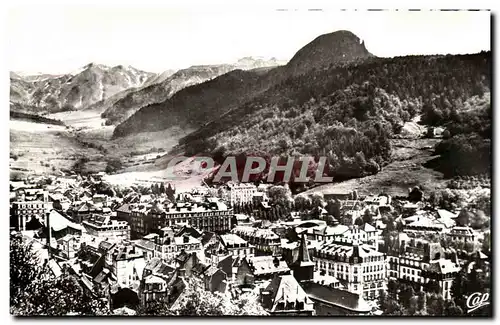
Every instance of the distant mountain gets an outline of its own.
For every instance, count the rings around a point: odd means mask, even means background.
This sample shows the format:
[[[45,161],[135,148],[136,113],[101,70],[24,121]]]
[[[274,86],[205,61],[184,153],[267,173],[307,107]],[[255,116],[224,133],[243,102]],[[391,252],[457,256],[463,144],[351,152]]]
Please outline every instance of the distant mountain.
[[[116,124],[122,122],[133,114],[142,107],[164,101],[180,90],[186,87],[204,82],[235,69],[230,65],[214,65],[212,66],[193,66],[189,68],[180,70],[166,78],[164,74],[152,78],[147,84],[147,86],[136,89],[131,89],[121,93],[101,103],[97,103],[93,106],[99,107],[103,111],[102,117],[107,119],[107,124]]]
[[[148,80],[144,86],[139,89],[131,89],[121,93],[100,103],[96,103],[93,107],[98,107],[103,110],[102,117],[107,119],[107,124],[117,124],[125,120],[135,113],[139,109],[148,105],[163,102],[182,89],[194,85],[199,84],[234,70],[270,69],[286,62],[272,58],[269,60],[259,57],[245,57],[232,64],[210,65],[202,65],[189,67],[170,74],[170,70]]]
[[[281,60],[279,60],[275,58],[274,57],[268,60],[262,57],[253,57],[249,56],[251,57],[245,57],[238,60],[235,64],[235,65],[238,69],[247,70],[255,69],[260,68],[266,68],[279,66],[286,65],[287,61]]]
[[[159,102],[153,107],[145,107],[116,128],[114,135],[119,136],[139,132],[165,129],[178,123],[184,126],[188,124],[192,127],[199,127],[208,122],[208,118],[217,118],[219,114],[227,113],[237,105],[246,100],[250,100],[256,96],[298,74],[320,67],[335,66],[353,61],[373,57],[366,49],[358,37],[349,32],[341,31],[321,36],[298,51],[291,61],[284,65],[271,69],[267,68],[273,64],[283,63],[274,58],[268,61],[259,58],[247,57],[239,60],[237,64],[253,72],[240,77],[248,77],[226,89],[223,102],[211,94],[223,91],[216,82],[205,82],[194,90],[179,92],[170,100]],[[184,96],[193,96],[194,92],[198,98],[186,100]],[[193,114],[193,110],[204,110],[205,114]],[[182,104],[196,102],[195,108]],[[169,119],[170,114],[175,114],[176,119]],[[218,89],[213,89],[214,85]]]
[[[176,93],[170,98],[161,103],[153,104],[146,106],[139,110],[133,115],[115,128],[114,136],[117,137],[132,133],[138,133],[144,131],[156,131],[165,129],[171,126],[178,126],[182,127],[196,125],[200,126],[218,117],[226,112],[228,105],[236,105],[243,102],[247,94],[252,93],[252,89],[246,88],[246,85],[254,85],[259,79],[259,75],[253,71],[234,70],[229,72],[204,83],[191,86],[183,89]]]
[[[87,108],[97,102],[112,96],[128,88],[140,86],[154,75],[128,66],[129,67],[120,66],[110,67],[103,65],[91,63],[72,73],[58,76],[48,75],[23,76],[18,73],[11,73],[11,101],[30,107],[34,107],[47,112],[55,112],[65,110],[81,110]]]
[[[357,36],[351,32],[342,30],[332,33],[321,35],[299,50],[289,62],[286,67],[290,75],[298,75],[309,71],[316,68],[327,67],[331,65],[337,65],[343,63],[349,63],[361,59],[365,59],[373,56],[366,48],[364,42]]]

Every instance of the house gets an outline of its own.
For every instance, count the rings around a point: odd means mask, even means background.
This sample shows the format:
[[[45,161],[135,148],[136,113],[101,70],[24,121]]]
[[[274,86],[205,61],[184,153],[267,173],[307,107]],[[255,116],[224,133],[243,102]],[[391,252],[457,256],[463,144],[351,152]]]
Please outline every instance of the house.
[[[336,288],[316,282],[309,281],[301,285],[307,295],[314,304],[315,314],[318,316],[344,316],[367,315],[371,310],[371,308],[361,295],[359,294]]]
[[[146,236],[141,239],[135,240],[133,242],[136,248],[144,254],[145,254],[147,261],[153,257],[157,257],[164,261],[169,262],[173,260],[178,253],[182,252],[191,253],[195,253],[203,257],[204,252],[200,240],[188,235],[186,233],[179,237],[175,237],[171,228],[166,227],[161,230],[160,234],[151,234]]]
[[[66,259],[70,259],[75,258],[80,249],[81,245],[80,237],[79,236],[71,235],[67,235],[57,240],[57,246],[59,254],[58,255],[63,258]]]
[[[193,278],[197,284],[205,290],[213,292],[217,291],[221,292],[225,292],[227,285],[227,274],[219,268],[215,266],[206,264],[201,261],[195,253],[188,254],[188,253],[183,252],[176,258],[178,265],[179,275],[188,278]]]
[[[114,277],[116,278],[118,286],[130,288],[136,292],[138,291],[140,281],[142,278],[144,268],[146,264],[144,256],[142,253],[138,252],[134,246],[128,243],[119,243],[121,244],[116,244],[110,249],[108,251],[106,255],[106,267],[109,268]]]
[[[122,205],[117,209],[116,210],[116,216],[118,220],[126,221],[129,222],[131,214],[132,205],[127,203],[126,203]]]
[[[88,218],[93,214],[98,212],[98,209],[91,203],[93,202],[85,201],[77,201],[72,204],[68,211],[68,213],[76,222],[80,223]]]
[[[271,316],[315,316],[314,303],[308,296],[302,287],[292,275],[275,275],[272,281],[265,289],[260,292],[261,301],[264,308]]]
[[[255,253],[255,247],[242,238],[235,234],[224,234],[220,235],[221,241],[221,245],[222,243],[224,249],[228,251],[233,257],[233,258],[249,256],[247,257],[253,257]]]
[[[442,258],[437,260],[430,262],[428,267],[422,272],[422,276],[430,281],[436,282],[439,286],[440,293],[445,300],[448,300],[452,298],[451,293],[452,284],[454,279],[460,270],[460,267],[457,261],[453,261],[449,259]]]
[[[130,239],[130,227],[126,221],[112,220],[110,216],[101,215],[97,215],[93,214],[84,221],[82,223],[86,230],[88,234],[98,237],[102,237],[112,239],[117,241]]]
[[[464,227],[454,226],[447,235],[451,240],[455,241],[459,241],[465,243],[470,243],[476,247],[477,247],[478,243],[478,234],[470,227]]]
[[[231,230],[231,233],[235,234],[245,240],[249,243],[255,246],[255,251],[273,254],[279,254],[280,252],[281,241],[279,236],[270,229],[265,229],[253,227],[241,226],[237,226]]]
[[[236,274],[236,284],[244,286],[249,285],[253,285],[255,281],[261,280],[270,279],[275,275],[281,275],[290,274],[290,269],[285,261],[275,256],[256,256],[254,257],[244,257],[241,261]]]
[[[139,288],[139,293],[138,295],[141,302],[141,306],[146,307],[150,306],[155,303],[166,301],[169,293],[169,285],[175,280],[176,270],[173,266],[168,265],[159,258],[152,258],[145,266]]]

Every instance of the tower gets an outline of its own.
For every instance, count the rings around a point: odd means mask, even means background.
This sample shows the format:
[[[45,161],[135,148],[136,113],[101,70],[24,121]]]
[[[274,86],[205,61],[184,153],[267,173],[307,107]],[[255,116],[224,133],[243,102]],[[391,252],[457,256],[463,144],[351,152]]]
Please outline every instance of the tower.
[[[309,281],[313,279],[314,273],[314,267],[315,265],[313,261],[311,260],[307,246],[307,242],[303,233],[302,235],[298,249],[298,256],[296,260],[292,264],[290,268],[294,271],[293,272],[294,276],[298,282],[305,281]]]

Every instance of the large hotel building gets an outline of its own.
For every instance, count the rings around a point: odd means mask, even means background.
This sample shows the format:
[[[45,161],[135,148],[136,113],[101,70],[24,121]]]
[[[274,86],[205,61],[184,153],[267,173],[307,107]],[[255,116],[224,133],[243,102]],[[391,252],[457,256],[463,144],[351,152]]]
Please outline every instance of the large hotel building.
[[[130,223],[132,237],[140,237],[159,230],[165,227],[170,227],[184,224],[189,225],[203,231],[209,231],[219,233],[223,233],[231,230],[232,209],[228,208],[224,203],[216,199],[208,199],[204,202],[187,202],[169,203],[165,205],[157,203],[151,205],[141,204],[131,208]]]

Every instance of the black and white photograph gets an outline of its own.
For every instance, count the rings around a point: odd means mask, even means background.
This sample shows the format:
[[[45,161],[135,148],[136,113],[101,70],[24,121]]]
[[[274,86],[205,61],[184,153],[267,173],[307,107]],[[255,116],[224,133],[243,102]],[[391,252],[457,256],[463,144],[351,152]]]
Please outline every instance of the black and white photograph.
[[[247,316],[376,317],[493,317],[492,258],[492,41],[494,14],[489,10],[369,10],[247,6],[240,9],[218,6],[145,6],[139,2],[133,5],[55,4],[12,5],[5,16],[7,31],[4,52],[10,77],[8,130],[10,138],[9,176],[10,314],[16,319],[27,316],[104,317],[152,316],[175,317]]]

